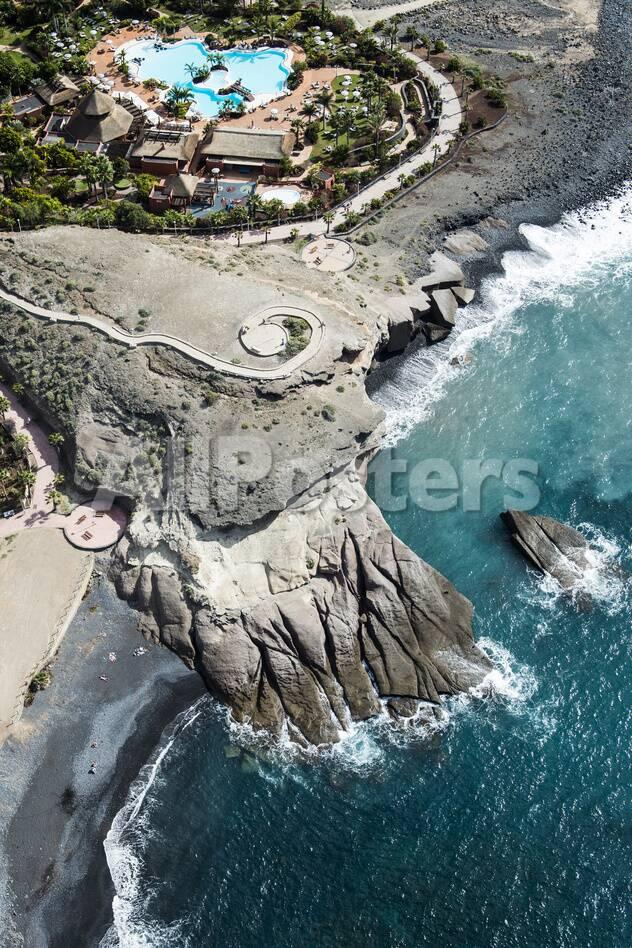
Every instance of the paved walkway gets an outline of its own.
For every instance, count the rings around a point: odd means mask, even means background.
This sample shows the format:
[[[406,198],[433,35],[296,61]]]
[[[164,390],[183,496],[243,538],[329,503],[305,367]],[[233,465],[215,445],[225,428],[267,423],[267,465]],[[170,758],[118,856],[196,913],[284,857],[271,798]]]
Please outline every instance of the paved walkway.
[[[348,8],[337,10],[338,15],[351,17],[361,29],[373,26],[377,21],[389,19],[397,15],[411,13],[440,2],[440,0],[408,0],[408,2],[378,6],[368,9]]]
[[[155,346],[167,346],[197,362],[228,375],[255,380],[277,380],[287,378],[311,359],[319,350],[325,334],[325,326],[322,320],[309,311],[289,306],[281,306],[270,308],[260,315],[272,316],[273,312],[282,315],[295,315],[305,320],[310,325],[312,332],[308,345],[299,353],[286,361],[283,365],[272,368],[256,368],[239,365],[216,357],[192,344],[166,333],[145,333],[133,334],[90,316],[50,310],[31,303],[0,288],[0,298],[32,315],[53,322],[65,322],[85,325],[130,348],[146,345]]]
[[[28,508],[7,519],[0,519],[0,539],[25,529],[36,527],[64,527],[65,517],[55,513],[53,505],[47,496],[47,490],[52,487],[55,475],[60,469],[57,452],[49,443],[46,434],[36,423],[24,418],[16,398],[8,388],[0,384],[0,393],[9,400],[11,407],[5,415],[5,419],[9,424],[15,434],[25,434],[29,440],[29,449],[35,461],[35,470],[36,480],[31,491],[31,502]]]

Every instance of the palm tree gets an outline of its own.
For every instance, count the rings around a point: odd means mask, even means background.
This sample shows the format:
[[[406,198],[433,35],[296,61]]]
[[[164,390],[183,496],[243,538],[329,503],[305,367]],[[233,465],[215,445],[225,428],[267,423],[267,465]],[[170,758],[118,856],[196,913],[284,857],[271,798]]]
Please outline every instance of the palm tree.
[[[392,52],[396,43],[398,39],[399,29],[397,23],[393,22],[387,26],[384,32],[388,38],[390,42],[390,51]]]
[[[422,44],[426,49],[427,53],[426,58],[428,62],[430,57],[430,53],[432,42],[430,38],[427,34],[421,34],[420,39]]]
[[[407,36],[410,41],[410,51],[412,52],[415,46],[416,41],[418,40],[420,35],[418,31],[414,26],[410,26],[408,30]]]
[[[64,443],[64,437],[60,433],[54,432],[49,435],[48,440],[50,445],[57,448],[61,447]]]
[[[25,434],[18,434],[13,439],[12,443],[14,451],[18,457],[25,455],[29,445],[29,437]]]
[[[176,83],[169,90],[164,100],[168,111],[177,116],[181,116],[185,115],[194,100],[194,94],[191,89],[183,85]]]
[[[273,7],[271,0],[258,0],[257,6],[259,15],[262,17],[266,31],[269,32],[270,26],[270,17]]]
[[[379,146],[380,132],[386,118],[386,113],[384,107],[381,105],[377,105],[367,116],[367,122],[374,135],[375,153],[377,157]]]
[[[316,98],[318,103],[322,106],[322,120],[323,130],[325,129],[326,121],[326,111],[334,99],[333,93],[327,89],[323,89],[318,94]]]
[[[212,51],[207,54],[206,60],[207,59],[208,66],[212,69],[226,68],[226,61],[225,57],[221,52],[217,51]]]
[[[16,396],[20,396],[24,391],[24,385],[19,382],[15,382],[12,386],[12,390]]]
[[[435,143],[432,147],[432,148],[434,155],[433,163],[433,167],[436,166],[439,154],[441,150],[441,146],[439,144]]]
[[[24,488],[26,494],[30,499],[30,490],[36,481],[36,476],[34,472],[29,469],[23,469],[17,472],[17,479],[19,484]]]
[[[95,191],[98,180],[96,160],[96,156],[88,154],[84,154],[81,158],[79,164],[78,169],[80,173],[84,178],[88,187],[89,193],[91,195],[94,187]]]
[[[346,133],[348,147],[350,144],[350,132],[354,124],[354,118],[352,113],[347,109],[340,109],[337,113],[339,131],[342,133]]]
[[[299,118],[296,118],[291,121],[290,125],[292,129],[296,136],[296,144],[299,145],[301,144],[301,134],[305,127],[305,123]]]
[[[10,408],[10,403],[8,399],[4,396],[0,395],[0,417],[4,418],[6,414]]]
[[[49,488],[47,492],[47,498],[53,505],[54,510],[56,510],[63,500],[63,494],[53,488]]]
[[[94,172],[97,180],[100,184],[107,199],[107,186],[114,180],[114,168],[112,162],[108,159],[106,155],[97,155],[94,161]]]
[[[335,216],[332,211],[328,211],[323,214],[323,219],[327,226],[326,234],[328,235],[330,231],[331,224],[333,221]]]
[[[8,497],[7,487],[6,486],[12,478],[12,472],[8,469],[4,468],[0,470],[0,487],[2,488],[2,492],[4,500],[6,501]]]
[[[265,210],[266,206],[260,195],[253,192],[248,201],[248,207],[251,219],[255,220],[257,212]]]
[[[318,113],[318,108],[316,104],[312,102],[307,102],[302,106],[301,114],[308,119],[308,125],[310,125],[313,119]]]

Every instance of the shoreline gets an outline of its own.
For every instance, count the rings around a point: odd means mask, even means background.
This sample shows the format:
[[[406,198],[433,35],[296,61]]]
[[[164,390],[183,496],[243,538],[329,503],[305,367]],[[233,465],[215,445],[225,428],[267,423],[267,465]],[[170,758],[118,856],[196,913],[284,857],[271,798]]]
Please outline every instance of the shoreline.
[[[149,646],[136,630],[136,614],[118,599],[109,582],[102,577],[80,608],[63,641],[53,668],[53,682],[25,711],[21,723],[0,749],[0,811],[5,829],[0,860],[0,900],[8,923],[7,944],[40,947],[97,945],[111,923],[113,887],[102,843],[136,776],[161,741],[165,729],[206,690],[200,678],[164,647]],[[108,662],[108,653],[116,652],[117,663]],[[146,653],[133,656],[139,645]],[[88,773],[94,761],[97,773]]]
[[[88,852],[88,859],[76,859],[71,868],[64,867],[64,878],[58,889],[48,876],[33,893],[32,863],[16,866],[11,874],[14,903],[11,910],[12,922],[25,927],[28,940],[22,942],[17,934],[9,944],[51,948],[97,946],[112,924],[113,887],[103,845],[113,820],[127,800],[131,788],[143,767],[152,761],[164,745],[181,713],[189,709],[206,690],[196,672],[189,672],[174,654],[156,645],[150,651],[157,654],[156,667],[138,693],[131,685],[111,710],[106,733],[123,737],[101,781],[99,791],[80,803],[71,814],[51,822],[50,813],[45,817],[46,829],[62,856],[79,844]],[[53,722],[43,740],[42,764],[30,773],[22,797],[15,806],[3,846],[19,853],[34,833],[33,822],[41,819],[42,795],[49,806],[55,789],[47,784],[43,793],[38,779],[46,765],[48,755],[67,740]],[[81,625],[85,624],[95,603],[102,608],[107,601],[107,619],[121,622],[120,639],[132,648],[146,644],[135,629],[136,615],[125,603],[118,600],[108,581],[103,578],[80,608],[64,640],[56,661],[54,686],[61,686],[67,668],[60,674],[65,648],[70,649]],[[509,251],[530,249],[513,224],[484,254],[459,261],[471,284],[479,290],[483,279],[502,273],[502,256]],[[545,228],[557,225],[563,214],[558,212],[532,220],[527,213],[519,223],[537,223]],[[82,756],[77,747],[89,740],[86,728],[70,725],[77,760]],[[81,896],[73,901],[74,914],[69,920],[64,904],[64,894],[69,894],[81,882]],[[50,693],[39,693],[28,717],[41,715],[45,726],[47,713],[41,706]],[[133,729],[118,735],[130,711],[133,716]],[[0,813],[6,804],[4,787],[0,784]],[[24,913],[14,908],[20,902],[29,905]],[[5,749],[0,748],[0,780]],[[600,195],[580,206],[577,210],[604,197]]]

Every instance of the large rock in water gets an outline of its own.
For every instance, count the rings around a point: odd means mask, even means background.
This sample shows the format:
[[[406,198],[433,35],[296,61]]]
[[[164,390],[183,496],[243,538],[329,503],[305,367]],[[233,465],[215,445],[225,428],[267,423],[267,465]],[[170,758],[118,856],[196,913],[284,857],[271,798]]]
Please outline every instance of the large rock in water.
[[[361,484],[343,480],[323,494],[321,505],[283,512],[272,524],[236,543],[212,546],[213,563],[206,586],[207,604],[189,605],[194,614],[192,624],[172,586],[173,574],[163,567],[140,565],[137,551],[118,564],[117,589],[144,613],[152,616],[141,623],[146,633],[168,645],[201,673],[211,693],[230,707],[236,720],[278,733],[286,727],[290,737],[299,743],[317,745],[335,742],[350,723],[381,713],[387,701],[395,708],[411,713],[423,703],[439,706],[442,698],[478,686],[493,666],[474,642],[471,629],[472,604],[444,577],[424,562],[393,535],[377,507],[368,499]],[[286,575],[279,574],[277,561],[286,563]]]
[[[513,541],[530,562],[540,571],[551,576],[568,592],[580,591],[581,584],[587,570],[594,568],[595,564],[590,555],[590,549],[587,540],[576,529],[548,517],[528,514],[517,510],[508,510],[500,515],[506,526],[510,529]]]

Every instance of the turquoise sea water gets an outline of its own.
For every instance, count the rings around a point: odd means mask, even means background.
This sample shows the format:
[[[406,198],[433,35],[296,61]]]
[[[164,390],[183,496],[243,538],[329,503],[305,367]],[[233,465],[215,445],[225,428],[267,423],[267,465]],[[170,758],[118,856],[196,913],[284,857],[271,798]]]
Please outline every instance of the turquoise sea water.
[[[506,255],[505,275],[488,280],[481,303],[468,309],[448,345],[412,355],[395,368],[378,396],[386,409],[388,439],[400,459],[444,458],[459,472],[468,458],[532,458],[539,464],[540,511],[577,525],[595,542],[601,566],[584,580],[595,601],[591,612],[579,612],[515,554],[498,519],[505,488],[491,481],[483,491],[481,511],[430,512],[412,508],[386,515],[399,536],[448,576],[475,603],[475,633],[496,663],[493,698],[463,697],[450,703],[444,721],[432,732],[414,728],[395,730],[382,720],[365,725],[317,761],[304,762],[283,751],[260,759],[247,730],[227,727],[225,714],[206,698],[185,717],[159,760],[143,772],[105,845],[118,892],[114,907],[120,943],[126,946],[387,946],[471,946],[477,948],[584,946],[623,948],[632,944],[630,861],[632,840],[631,741],[630,585],[606,571],[612,561],[631,568],[630,505],[632,482],[632,207],[622,198],[552,229],[524,228],[534,252]],[[459,368],[449,362],[468,353],[469,361]]]
[[[199,66],[205,64],[208,50],[201,41],[188,40],[158,48],[153,40],[144,40],[131,43],[126,47],[127,60],[134,66],[136,58],[140,59],[137,75],[141,79],[156,78],[171,85],[180,84],[194,91],[195,106],[203,116],[212,117],[217,115],[222,104],[227,101],[240,102],[242,97],[236,94],[220,97],[218,90],[238,80],[255,96],[267,100],[279,95],[283,90],[290,70],[286,64],[287,51],[282,49],[266,49],[250,50],[230,49],[224,53],[226,69],[211,72],[209,78],[203,84],[194,84],[186,70],[188,64]]]

